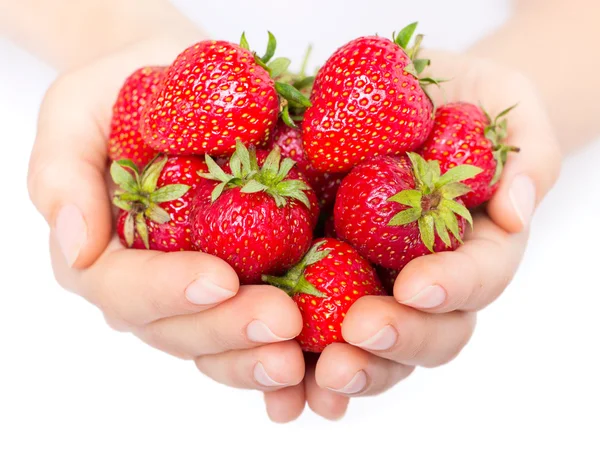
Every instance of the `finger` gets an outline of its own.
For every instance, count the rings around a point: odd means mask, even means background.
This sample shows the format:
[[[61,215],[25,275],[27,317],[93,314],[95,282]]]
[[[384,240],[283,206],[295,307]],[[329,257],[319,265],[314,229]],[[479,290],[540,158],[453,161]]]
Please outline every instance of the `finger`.
[[[508,80],[507,91],[514,87],[514,91],[519,98],[511,99],[507,98],[503,101],[513,101],[519,105],[508,115],[508,144],[521,148],[519,153],[510,155],[502,175],[498,190],[488,205],[487,210],[494,222],[506,230],[515,233],[526,229],[529,225],[536,207],[554,184],[558,178],[562,156],[558,142],[541,101],[537,96],[536,87],[519,75],[513,80]],[[514,103],[509,103],[489,112],[493,115]]]
[[[302,319],[299,311],[292,299],[282,291],[271,286],[245,286],[239,289],[238,295],[217,307],[198,314],[184,315],[161,320],[148,325],[136,334],[153,346],[170,353],[193,357],[210,354],[215,354],[235,349],[246,349],[270,343],[280,342],[293,339],[299,334],[302,328]]]
[[[304,383],[299,383],[298,385],[280,389],[281,390],[265,392],[264,397],[269,418],[274,422],[279,423],[288,423],[298,418],[302,413],[306,404]]]
[[[317,384],[321,387],[342,395],[351,396],[364,396],[382,393],[410,375],[415,367],[401,364],[376,356],[361,349],[347,344],[333,344],[325,348],[318,361],[315,374]]]
[[[509,234],[496,225],[486,215],[482,214],[475,219],[474,232],[468,236],[465,244],[453,252],[444,252],[425,256],[411,261],[399,275],[394,286],[394,296],[400,303],[429,312],[442,313],[456,310],[479,311],[498,298],[511,281],[523,256],[528,236],[527,231],[516,234]]]
[[[316,383],[315,372],[316,357],[308,354],[305,379],[305,393],[308,406],[313,412],[322,417],[329,420],[340,420],[345,414],[350,400],[348,396],[339,394],[327,389],[321,387]]]
[[[435,367],[446,363],[454,359],[467,343],[473,332],[475,324],[475,315],[471,313],[455,312],[444,314],[429,314],[398,304],[392,297],[364,297],[356,302],[349,310],[342,325],[342,335],[348,343],[388,360],[411,366]]]
[[[239,288],[239,283],[236,273],[228,264],[216,257],[198,252],[186,252],[166,253],[143,250],[123,249],[115,238],[109,249],[91,268],[80,272],[70,271],[65,266],[59,270],[67,280],[62,280],[62,284],[71,285],[75,291],[95,304],[108,316],[133,326],[141,326],[162,318],[198,312],[233,297]]]
[[[242,350],[236,350],[224,353],[199,357],[195,360],[197,368],[203,373],[214,380],[228,386],[245,389],[254,389],[264,391],[273,391],[300,384],[304,376],[304,359],[299,346],[295,341],[287,341],[263,346],[252,349]]]
[[[105,136],[91,114],[86,114],[91,108],[78,93],[77,86],[72,86],[66,80],[57,82],[49,91],[42,105],[39,118],[38,131],[29,167],[28,186],[31,199],[49,224],[69,267],[84,268],[94,262],[108,244],[112,231],[111,208],[105,181],[106,161],[106,147]]]

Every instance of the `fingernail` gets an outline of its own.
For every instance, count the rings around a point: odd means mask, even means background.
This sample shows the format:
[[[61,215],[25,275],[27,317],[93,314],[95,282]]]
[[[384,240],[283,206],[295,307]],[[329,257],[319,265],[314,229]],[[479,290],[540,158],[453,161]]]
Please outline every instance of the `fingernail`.
[[[256,382],[263,386],[268,387],[277,387],[286,386],[286,383],[281,383],[277,382],[270,377],[266,371],[262,363],[258,362],[255,366],[254,371],[254,378]]]
[[[234,296],[235,292],[225,289],[215,284],[204,277],[199,277],[186,288],[185,293],[186,298],[192,303],[198,305],[211,305],[219,303],[228,299]]]
[[[351,344],[366,350],[377,351],[381,351],[388,350],[393,347],[397,340],[398,334],[396,330],[390,325],[383,328],[377,333],[370,338],[360,343],[356,344]]]
[[[259,320],[253,320],[247,327],[246,331],[248,339],[254,342],[261,343],[269,343],[280,342],[285,341],[290,339],[281,337],[272,332],[270,328],[266,324]]]
[[[87,239],[87,226],[83,217],[80,211],[76,206],[71,204],[62,207],[56,218],[55,225],[55,232],[59,246],[69,266],[72,267],[78,258],[79,254]]]
[[[429,309],[438,307],[443,304],[446,299],[446,291],[441,287],[437,285],[433,285],[426,288],[413,297],[405,301],[399,302],[405,305],[425,309]]]
[[[534,212],[536,201],[536,189],[532,180],[527,175],[518,175],[514,179],[510,188],[509,195],[512,204],[523,226],[528,227]]]
[[[357,373],[347,385],[340,389],[329,388],[331,391],[343,394],[347,394],[349,395],[358,393],[365,389],[367,382],[367,377],[365,372],[361,370]]]

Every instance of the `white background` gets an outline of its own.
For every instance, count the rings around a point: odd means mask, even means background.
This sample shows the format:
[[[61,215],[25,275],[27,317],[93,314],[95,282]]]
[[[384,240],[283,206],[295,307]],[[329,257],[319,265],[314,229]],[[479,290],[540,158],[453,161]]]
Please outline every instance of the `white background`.
[[[536,216],[531,243],[522,268],[504,296],[481,315],[477,331],[470,345],[454,363],[436,370],[419,370],[408,380],[381,397],[353,400],[346,418],[331,424],[307,411],[297,422],[285,426],[270,424],[264,412],[261,393],[236,391],[217,385],[197,373],[192,364],[179,361],[146,347],[131,336],[113,332],[105,325],[99,312],[82,300],[61,290],[53,280],[47,249],[47,226],[29,203],[26,191],[26,171],[40,99],[55,73],[6,42],[0,41],[0,189],[2,201],[0,216],[0,449],[181,449],[230,447],[272,449],[328,448],[487,449],[555,448],[600,449],[598,426],[600,396],[598,359],[600,299],[598,292],[598,225],[600,221],[600,187],[596,170],[600,165],[600,142],[566,162],[561,179]],[[277,34],[281,53],[299,59],[308,40],[317,45],[314,63],[319,64],[337,47],[357,35],[377,32],[383,36],[419,17],[429,45],[460,50],[504,21],[509,11],[504,1],[334,1],[330,0],[203,2],[181,0],[176,3],[215,37],[234,40],[245,29],[256,49],[263,45],[266,28]]]

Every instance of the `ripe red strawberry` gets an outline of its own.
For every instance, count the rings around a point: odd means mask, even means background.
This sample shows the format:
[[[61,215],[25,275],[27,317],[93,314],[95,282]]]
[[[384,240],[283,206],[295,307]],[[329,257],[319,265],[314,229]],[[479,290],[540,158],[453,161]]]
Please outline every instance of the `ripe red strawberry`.
[[[322,209],[328,209],[332,207],[335,201],[335,197],[344,175],[342,174],[323,173],[318,171],[313,167],[304,150],[302,142],[302,133],[300,129],[291,127],[282,121],[280,121],[275,129],[273,137],[273,145],[278,145],[281,151],[282,156],[290,158],[296,162],[296,168],[304,175],[306,180],[314,190],[319,200],[319,203]]]
[[[414,258],[437,251],[457,248],[463,236],[465,219],[472,224],[471,215],[460,200],[455,200],[469,189],[459,182],[479,174],[481,169],[466,165],[455,167],[441,177],[438,162],[428,162],[414,152],[398,158],[382,157],[358,166],[344,179],[338,193],[334,210],[335,229],[339,237],[352,245],[371,262],[389,269],[400,270]]]
[[[326,238],[316,241],[301,262],[282,277],[262,277],[265,281],[286,291],[298,305],[303,318],[304,326],[300,335],[296,338],[304,351],[319,353],[329,344],[337,342],[345,342],[341,333],[341,325],[348,310],[355,301],[366,295],[383,295],[384,292],[374,270],[365,259],[360,256],[357,251],[347,244],[336,239]]]
[[[277,58],[267,66],[275,51],[276,41],[270,33],[267,54],[261,59],[249,51],[244,35],[241,46],[223,41],[203,41],[185,50],[168,70],[158,91],[153,97],[144,113],[142,127],[142,134],[149,145],[167,154],[209,154],[215,156],[230,156],[235,150],[236,139],[240,139],[246,145],[264,146],[269,140],[281,109],[278,94],[287,99],[292,99],[307,106],[311,103],[292,86],[273,80],[288,69],[289,59]]]
[[[260,282],[262,274],[280,274],[298,262],[310,247],[312,232],[317,220],[319,210],[315,194],[293,167],[293,161],[287,158],[282,161],[277,147],[265,158],[262,154],[257,155],[238,141],[237,149],[227,166],[221,168],[207,154],[206,159],[209,171],[204,177],[212,181],[199,187],[196,193],[191,219],[193,242],[198,250],[217,256],[228,262],[236,271],[242,283],[249,284]]]
[[[155,157],[158,152],[144,142],[140,133],[140,122],[141,112],[150,96],[155,92],[166,68],[162,67],[144,67],[136,71],[127,78],[119,93],[113,109],[108,148],[108,155],[111,160],[130,159],[139,167],[144,167]]]
[[[311,98],[312,106],[307,109],[303,119],[304,147],[315,169],[325,172],[347,172],[354,166],[366,160],[382,155],[400,155],[418,148],[424,143],[433,126],[433,105],[422,86],[436,81],[429,78],[419,80],[419,75],[430,62],[416,57],[422,36],[418,37],[414,48],[407,47],[417,26],[413,23],[400,32],[394,41],[380,37],[362,37],[350,42],[335,52],[318,73]]]
[[[471,188],[470,192],[461,197],[467,208],[472,209],[490,200],[497,189],[500,178],[509,153],[519,149],[503,144],[504,140],[507,136],[507,122],[505,117],[514,107],[505,110],[492,120],[490,116],[478,106],[467,103],[451,103],[437,109],[433,131],[424,145],[421,154],[427,160],[436,160],[440,162],[440,166],[443,173],[458,165],[468,164],[480,167],[483,171],[473,179],[465,181],[466,185]]]
[[[188,250],[193,250],[191,239],[190,218],[190,211],[195,189],[200,185],[210,183],[197,173],[207,171],[207,166],[201,158],[193,156],[182,156],[170,157],[162,156],[152,161],[141,174],[136,165],[130,160],[114,161],[111,167],[111,174],[114,181],[120,188],[112,202],[122,210],[118,216],[117,231],[124,246],[140,249],[150,249],[168,252]]]

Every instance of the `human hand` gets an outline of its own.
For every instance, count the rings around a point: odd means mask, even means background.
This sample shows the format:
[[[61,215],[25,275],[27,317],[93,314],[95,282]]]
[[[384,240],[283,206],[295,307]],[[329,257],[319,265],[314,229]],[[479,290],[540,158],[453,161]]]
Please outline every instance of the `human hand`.
[[[290,420],[300,413],[305,403],[298,400],[304,397],[315,412],[327,418],[337,418],[343,415],[350,397],[370,395],[381,393],[409,375],[415,366],[434,367],[447,363],[457,356],[472,335],[476,319],[476,313],[498,298],[514,276],[527,244],[530,222],[536,207],[554,183],[558,175],[562,156],[544,107],[533,84],[521,75],[488,61],[451,53],[429,52],[432,74],[438,78],[451,79],[440,91],[432,90],[436,103],[464,101],[483,105],[492,116],[514,104],[519,106],[510,113],[508,143],[521,149],[520,153],[510,156],[497,192],[485,209],[474,214],[474,231],[467,234],[464,245],[454,252],[443,252],[422,257],[410,262],[397,278],[394,289],[394,297],[366,297],[356,302],[347,313],[342,329],[344,339],[351,344],[335,344],[328,346],[315,363],[309,361],[304,385],[265,394],[268,411],[274,420]]]
[[[301,317],[292,300],[282,292],[269,286],[251,286],[240,288],[237,276],[228,264],[218,258],[197,252],[165,253],[124,249],[113,235],[113,215],[107,182],[107,139],[113,103],[124,79],[140,66],[169,64],[189,42],[158,38],[139,42],[119,52],[61,76],[49,90],[40,112],[39,127],[30,165],[28,184],[32,200],[51,226],[50,247],[54,272],[60,285],[87,299],[101,310],[112,328],[132,332],[150,345],[182,358],[193,359],[201,371],[218,381],[232,386],[268,390],[277,389],[284,385],[300,383],[304,374],[304,361],[299,346],[292,340],[301,329]]]

